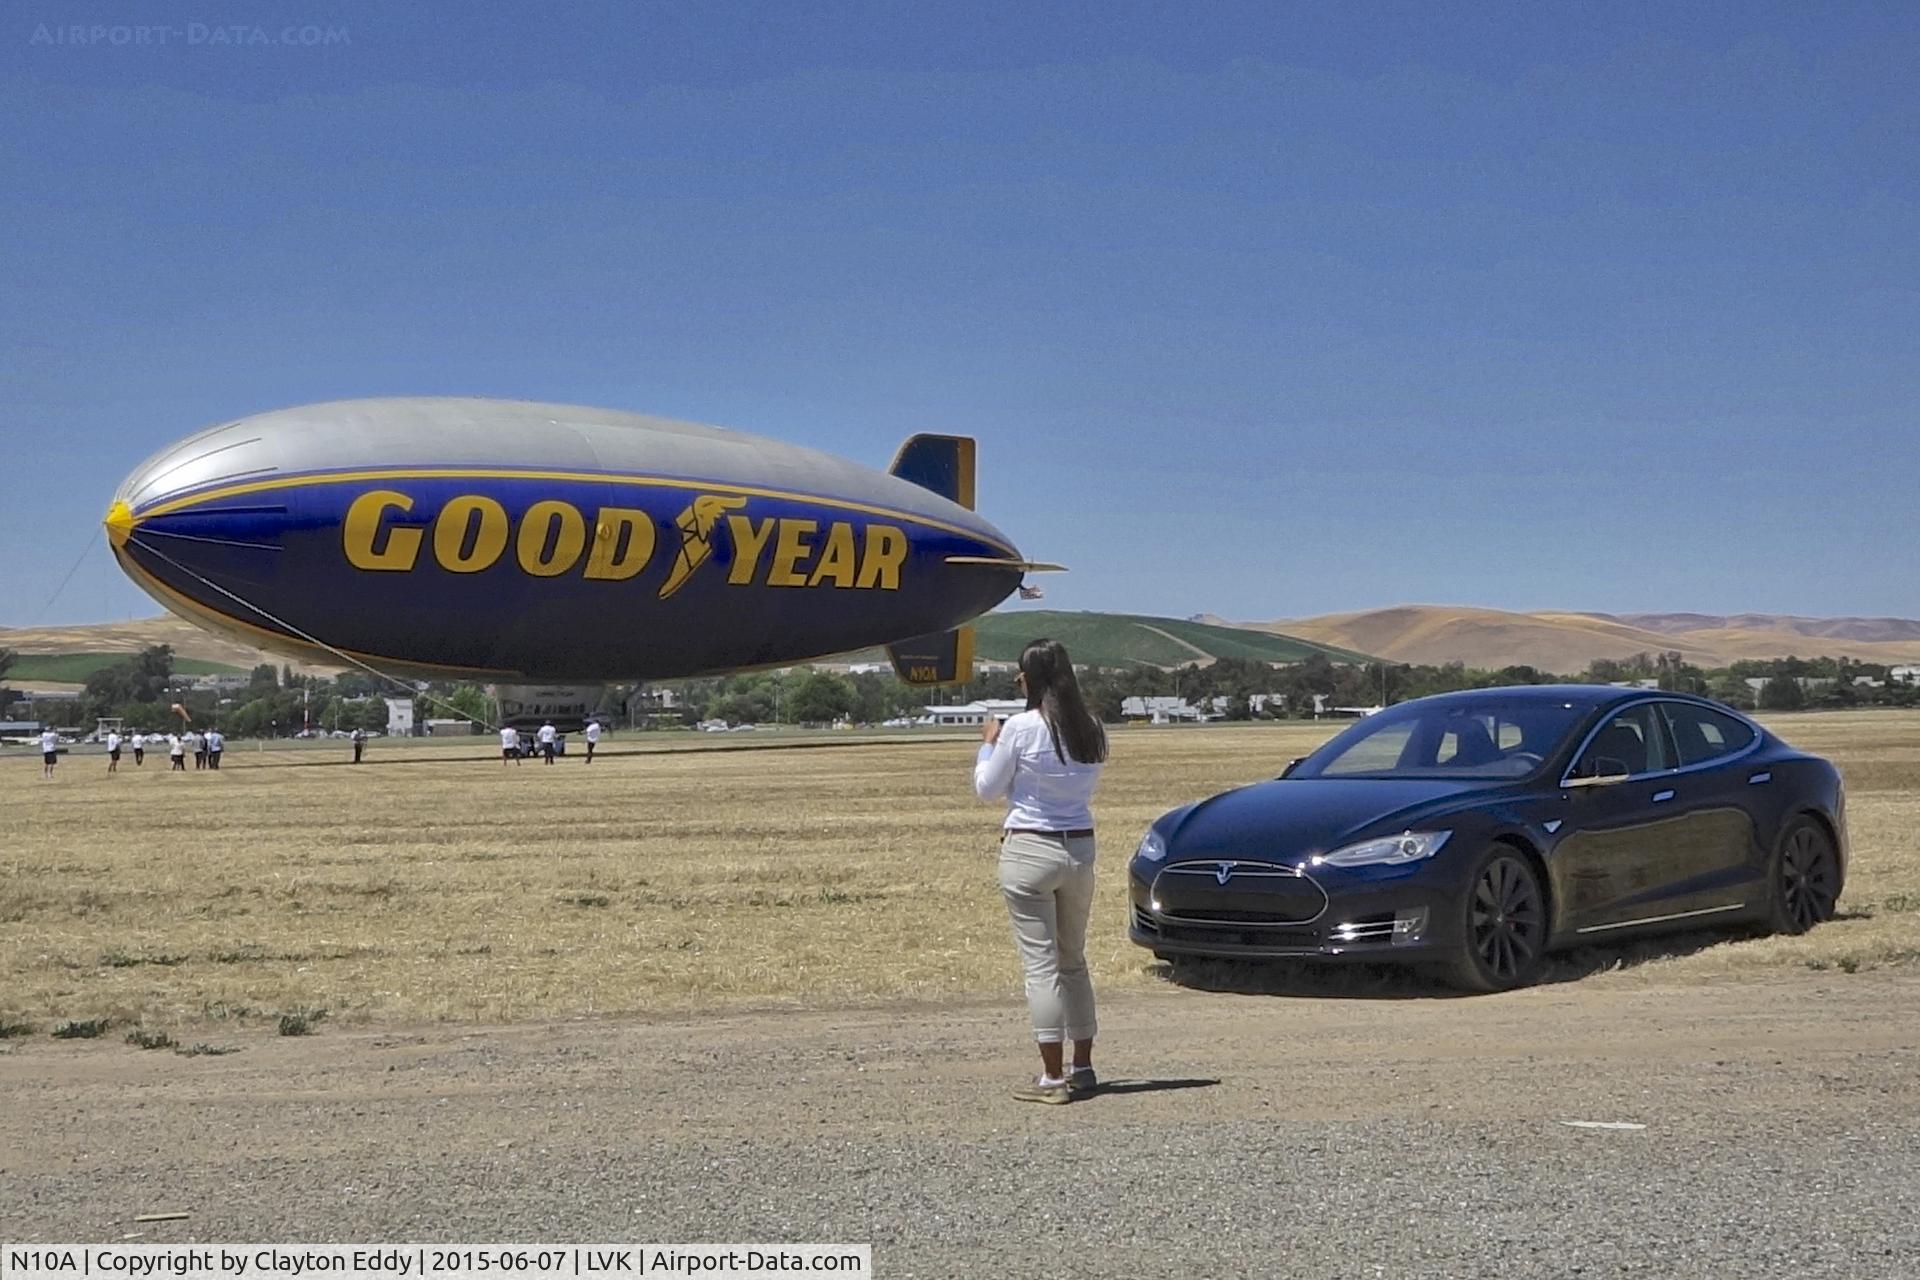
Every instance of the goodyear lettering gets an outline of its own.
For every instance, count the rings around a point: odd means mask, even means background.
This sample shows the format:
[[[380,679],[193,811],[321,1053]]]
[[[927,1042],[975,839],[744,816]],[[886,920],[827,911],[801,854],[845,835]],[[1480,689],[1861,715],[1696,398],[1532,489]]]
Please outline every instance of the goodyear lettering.
[[[436,558],[442,568],[454,573],[475,573],[491,567],[504,551],[508,538],[509,523],[504,508],[494,499],[479,495],[463,495],[448,502],[435,521],[433,539]]]
[[[413,568],[423,536],[421,529],[382,527],[383,518],[388,510],[395,509],[403,513],[410,511],[413,504],[409,496],[392,490],[372,490],[362,495],[351,504],[343,521],[343,534],[345,553],[350,563],[360,569],[378,571],[403,571]]]
[[[577,509],[564,502],[549,500],[533,503],[522,520],[516,543],[518,562],[524,571],[534,576],[549,577],[564,574],[577,563],[585,547],[586,539],[584,520]]]
[[[745,585],[753,582],[760,558],[768,543],[778,522],[770,517],[756,523],[743,516],[732,516],[727,520],[734,551],[734,561],[729,573],[728,583],[735,585]]]
[[[630,508],[602,507],[596,516],[594,545],[584,575],[588,579],[616,581],[626,580],[638,574],[652,557],[656,536],[651,516],[645,511]]]
[[[805,585],[812,587],[829,581],[836,587],[853,587],[857,569],[852,527],[845,522],[834,522],[830,526],[818,560]]]
[[[431,540],[433,562],[448,572],[473,575],[495,567],[513,547],[511,563],[529,576],[554,577],[575,573],[588,580],[616,582],[635,578],[652,562],[663,523],[641,508],[599,506],[590,524],[577,506],[556,498],[536,501],[515,522],[497,499],[479,493],[451,497],[427,525],[398,522],[415,510],[415,498],[397,490],[375,489],[356,496],[342,519],[342,550],[350,565],[371,572],[407,572],[419,566],[424,545]],[[896,591],[910,544],[904,530],[892,524],[870,523],[858,531],[852,522],[769,516],[757,518],[743,511],[749,500],[744,496],[703,494],[693,499],[672,522],[680,543],[658,593],[668,599],[697,574],[720,546],[732,546],[726,581],[732,586],[811,587]]]
[[[806,586],[806,576],[798,571],[799,563],[813,552],[808,540],[818,526],[815,521],[782,519],[780,525],[773,560],[766,579],[768,585],[780,587]]]
[[[876,524],[867,527],[865,551],[856,586],[863,589],[898,590],[900,570],[908,550],[908,543],[903,531],[895,526]]]

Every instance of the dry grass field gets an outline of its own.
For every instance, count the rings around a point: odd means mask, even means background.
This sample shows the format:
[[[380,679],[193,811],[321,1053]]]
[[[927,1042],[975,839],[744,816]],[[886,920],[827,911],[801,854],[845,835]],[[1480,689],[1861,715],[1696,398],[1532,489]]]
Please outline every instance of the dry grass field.
[[[306,1011],[346,1020],[505,1020],[769,1007],[1016,998],[1018,976],[994,879],[996,811],[972,799],[968,740],[911,738],[810,749],[715,750],[693,737],[620,736],[597,762],[503,766],[478,739],[454,745],[375,745],[365,766],[345,765],[343,748],[260,752],[238,743],[221,773],[168,775],[164,760],[108,778],[100,755],[68,756],[55,782],[41,782],[37,753],[0,753],[0,1022],[46,1031],[62,1021],[97,1018],[183,1032],[225,1018],[256,1025]],[[1589,981],[1711,980],[1766,966],[1852,970],[1920,963],[1920,715],[1858,713],[1778,718],[1789,741],[1836,758],[1847,777],[1855,860],[1840,919],[1803,938],[1700,938],[1578,954],[1557,964],[1560,978],[1626,967],[1630,975]],[[1330,732],[1320,725],[1120,731],[1097,809],[1105,838],[1092,959],[1107,990],[1164,984],[1165,971],[1125,940],[1123,864],[1144,825],[1162,810],[1230,784],[1268,776]]]

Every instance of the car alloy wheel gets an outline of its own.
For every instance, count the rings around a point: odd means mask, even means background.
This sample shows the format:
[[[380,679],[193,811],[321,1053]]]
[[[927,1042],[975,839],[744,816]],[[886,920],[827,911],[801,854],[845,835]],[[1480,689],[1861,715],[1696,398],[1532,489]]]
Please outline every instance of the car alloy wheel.
[[[1778,932],[1800,934],[1833,916],[1840,888],[1838,860],[1831,841],[1817,823],[1802,818],[1791,826],[1783,836],[1777,857],[1774,887],[1774,926]]]
[[[1546,938],[1546,908],[1538,876],[1529,862],[1519,854],[1500,849],[1489,854],[1472,877],[1468,895],[1462,955],[1453,969],[1461,984],[1479,990],[1504,990],[1530,982],[1544,954]]]

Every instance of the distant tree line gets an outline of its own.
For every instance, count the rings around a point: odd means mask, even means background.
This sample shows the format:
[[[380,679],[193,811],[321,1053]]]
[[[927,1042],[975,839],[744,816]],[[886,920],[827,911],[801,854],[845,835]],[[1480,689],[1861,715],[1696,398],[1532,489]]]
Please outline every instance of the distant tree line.
[[[1517,684],[1652,681],[1661,689],[1701,694],[1742,709],[1786,710],[1920,705],[1920,684],[1893,682],[1887,666],[1844,657],[1742,661],[1723,668],[1702,668],[1671,652],[1595,661],[1572,677],[1520,666],[1481,670],[1460,664],[1335,663],[1321,654],[1279,668],[1254,659],[1227,658],[1168,670],[1151,666],[1083,672],[1082,683],[1091,706],[1110,723],[1122,719],[1122,704],[1130,697],[1173,696],[1212,710],[1215,698],[1227,720],[1309,718],[1317,699],[1329,706],[1376,706],[1447,691]],[[179,703],[198,726],[216,724],[233,737],[288,736],[302,730],[383,730],[389,719],[384,696],[414,696],[416,724],[431,718],[465,718],[490,727],[497,719],[493,700],[482,685],[461,682],[391,685],[357,671],[329,677],[296,674],[288,666],[258,665],[241,687],[194,688],[194,677],[176,675],[169,646],[152,646],[93,672],[74,708],[61,714],[75,725],[89,725],[98,717],[120,717],[130,727],[160,731],[182,723],[171,707]],[[934,690],[910,687],[888,673],[842,674],[804,668],[665,682],[674,695],[673,707],[648,717],[648,723],[724,720],[734,723],[788,724],[875,723],[920,713],[925,704],[1018,696],[1011,671],[983,671],[965,685]],[[0,679],[14,659],[11,651],[0,650]],[[0,687],[0,715],[17,695]]]

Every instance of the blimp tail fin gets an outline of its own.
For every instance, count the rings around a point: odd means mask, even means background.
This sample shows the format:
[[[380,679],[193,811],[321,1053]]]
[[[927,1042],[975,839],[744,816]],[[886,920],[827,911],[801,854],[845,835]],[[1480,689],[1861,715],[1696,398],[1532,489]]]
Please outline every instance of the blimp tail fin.
[[[963,683],[971,680],[973,671],[974,629],[969,624],[953,630],[916,637],[885,646],[898,677],[909,685],[924,686]]]
[[[974,438],[932,434],[917,434],[904,441],[890,465],[890,473],[938,494],[970,510],[975,507],[975,471],[976,443]]]

